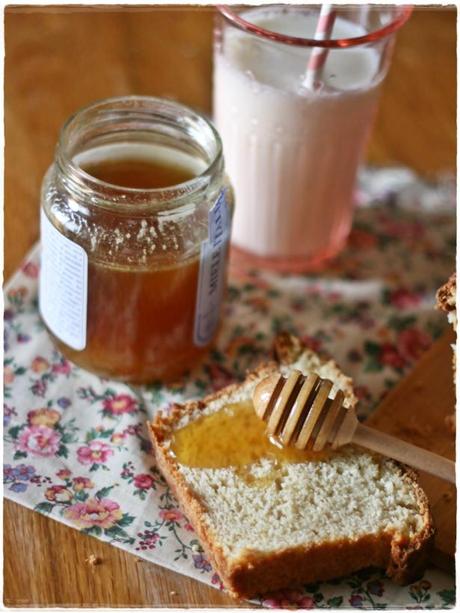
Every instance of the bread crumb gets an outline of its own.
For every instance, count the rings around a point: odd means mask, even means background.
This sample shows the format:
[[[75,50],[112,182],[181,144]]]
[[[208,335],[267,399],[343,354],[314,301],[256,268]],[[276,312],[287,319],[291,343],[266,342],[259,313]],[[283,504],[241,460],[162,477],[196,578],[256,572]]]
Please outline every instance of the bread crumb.
[[[407,424],[401,424],[401,432],[407,435],[412,436],[419,436],[423,438],[428,437],[432,435],[433,429],[430,424],[422,424],[417,416],[411,416],[411,418]]]
[[[177,592],[173,590],[169,592],[170,596],[176,596],[177,594]]]
[[[454,413],[447,415],[444,420],[444,422],[448,429],[450,433],[455,434],[456,432],[456,424],[455,413]]]
[[[100,564],[102,563],[102,559],[93,554],[91,554],[86,558],[85,562],[91,566],[95,566]]]

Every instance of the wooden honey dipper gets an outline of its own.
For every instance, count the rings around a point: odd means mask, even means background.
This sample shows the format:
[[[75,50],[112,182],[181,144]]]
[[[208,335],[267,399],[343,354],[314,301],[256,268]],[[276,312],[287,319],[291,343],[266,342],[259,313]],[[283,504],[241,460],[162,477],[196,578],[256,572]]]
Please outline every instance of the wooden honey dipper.
[[[344,406],[344,394],[342,390],[337,391],[334,398],[329,397],[333,385],[332,381],[320,378],[317,374],[311,373],[306,377],[299,371],[295,370],[286,378],[277,373],[263,379],[256,387],[253,394],[253,403],[257,415],[267,423],[268,434],[277,438],[283,446],[293,445],[298,449],[307,449],[313,451],[320,451],[329,445],[333,449],[348,443],[354,443],[395,459],[448,481],[455,483],[455,463],[441,456],[359,423],[354,408]]]

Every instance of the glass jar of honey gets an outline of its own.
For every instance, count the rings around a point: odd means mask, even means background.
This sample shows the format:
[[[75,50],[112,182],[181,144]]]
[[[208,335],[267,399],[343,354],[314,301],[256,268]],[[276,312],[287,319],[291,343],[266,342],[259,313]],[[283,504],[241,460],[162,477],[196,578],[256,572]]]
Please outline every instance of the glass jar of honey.
[[[42,188],[41,233],[42,248],[39,297],[40,311],[47,328],[60,351],[76,364],[105,377],[117,378],[135,383],[174,380],[193,367],[213,341],[219,324],[221,303],[225,287],[233,198],[232,190],[225,177],[221,141],[212,124],[201,115],[177,103],[149,97],[130,96],[108,99],[94,104],[73,115],[63,127],[57,147],[55,160],[45,176]]]

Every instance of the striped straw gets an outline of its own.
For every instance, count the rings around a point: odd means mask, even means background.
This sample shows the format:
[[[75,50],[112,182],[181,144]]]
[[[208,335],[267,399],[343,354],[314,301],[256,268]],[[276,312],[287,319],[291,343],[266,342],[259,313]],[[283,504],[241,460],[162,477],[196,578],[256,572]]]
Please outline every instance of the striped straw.
[[[327,58],[328,52],[328,48],[314,47],[310,56],[304,81],[304,87],[311,89],[315,89],[320,85],[321,79],[321,73]],[[330,38],[336,16],[336,12],[331,4],[322,4],[320,14],[315,33],[314,40],[325,40]]]

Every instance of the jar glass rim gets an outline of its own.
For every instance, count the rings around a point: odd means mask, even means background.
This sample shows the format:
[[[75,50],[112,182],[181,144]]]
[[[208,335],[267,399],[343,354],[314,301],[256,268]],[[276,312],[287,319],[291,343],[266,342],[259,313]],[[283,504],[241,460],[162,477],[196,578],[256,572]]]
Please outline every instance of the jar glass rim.
[[[100,99],[79,109],[68,118],[61,129],[58,141],[57,150],[58,160],[73,180],[80,180],[87,184],[94,189],[110,190],[120,196],[133,197],[143,195],[153,203],[160,201],[164,206],[169,201],[178,201],[209,184],[222,158],[223,147],[220,136],[213,124],[206,116],[180,103],[170,100],[151,96],[127,95]],[[202,172],[188,180],[175,185],[156,188],[144,188],[126,187],[101,180],[88,173],[75,163],[72,155],[68,155],[66,150],[69,137],[79,121],[97,111],[112,111],[117,109],[118,104],[119,109],[127,112],[142,111],[148,118],[149,114],[148,107],[160,106],[172,112],[176,112],[203,122],[212,137],[214,151]],[[127,205],[132,211],[132,204]],[[144,109],[141,105],[145,105]],[[161,195],[161,199],[157,198]]]
[[[370,5],[382,8],[395,8],[395,15],[394,19],[384,26],[366,34],[358,37],[331,39],[319,40],[285,35],[256,25],[240,16],[230,5],[217,5],[216,8],[225,19],[240,29],[247,32],[272,41],[289,45],[305,47],[318,47],[332,49],[346,48],[366,44],[377,41],[396,32],[405,24],[411,15],[413,10],[413,5]],[[261,5],[269,8],[271,5]]]

